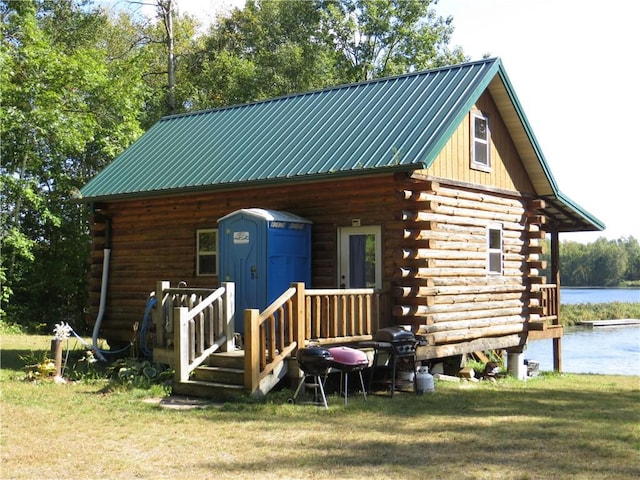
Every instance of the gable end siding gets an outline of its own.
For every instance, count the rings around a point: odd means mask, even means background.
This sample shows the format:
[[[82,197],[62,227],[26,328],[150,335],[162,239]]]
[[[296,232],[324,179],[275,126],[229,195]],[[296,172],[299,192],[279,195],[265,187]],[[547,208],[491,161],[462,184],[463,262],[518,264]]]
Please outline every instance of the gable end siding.
[[[430,167],[421,171],[426,175],[442,178],[447,178],[468,183],[528,194],[534,193],[534,189],[502,118],[489,92],[484,92],[474,106],[475,110],[481,111],[489,116],[491,136],[491,173],[470,169],[471,134],[470,130],[471,114],[468,113]]]

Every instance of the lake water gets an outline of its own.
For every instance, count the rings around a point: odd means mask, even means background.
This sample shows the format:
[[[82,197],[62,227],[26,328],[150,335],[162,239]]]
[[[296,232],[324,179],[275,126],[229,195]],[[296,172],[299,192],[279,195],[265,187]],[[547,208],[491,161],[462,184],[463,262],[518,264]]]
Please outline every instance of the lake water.
[[[566,328],[562,340],[562,371],[568,373],[582,373],[640,375],[640,325],[629,326],[588,328],[584,327],[576,327]],[[530,341],[524,353],[524,358],[539,362],[541,371],[553,371],[553,346],[551,339]]]
[[[598,303],[625,302],[640,302],[640,288],[575,288],[561,287],[560,292],[560,304]]]
[[[584,327],[566,327],[562,341],[562,371],[568,373],[582,373],[640,375],[640,325],[629,326],[588,328]],[[561,288],[561,304],[628,302],[640,302],[640,289],[602,288]],[[524,354],[525,358],[539,362],[541,371],[553,371],[553,352],[551,339],[530,341],[528,347]]]

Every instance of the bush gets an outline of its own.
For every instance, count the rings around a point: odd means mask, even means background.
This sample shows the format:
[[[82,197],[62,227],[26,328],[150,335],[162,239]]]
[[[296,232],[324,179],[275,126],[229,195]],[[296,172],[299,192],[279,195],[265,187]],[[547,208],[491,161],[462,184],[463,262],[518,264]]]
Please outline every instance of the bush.
[[[589,303],[573,304],[563,304],[561,307],[561,323],[565,326],[572,326],[582,321],[599,320],[605,320],[631,318],[640,318],[640,303],[618,302],[605,303],[593,304]]]
[[[154,363],[147,360],[138,360],[134,358],[124,358],[116,361],[107,368],[107,375],[113,385],[120,386],[127,388],[140,388],[147,389],[154,385],[160,384],[168,386],[170,381],[173,377],[173,370],[166,365],[158,363]]]

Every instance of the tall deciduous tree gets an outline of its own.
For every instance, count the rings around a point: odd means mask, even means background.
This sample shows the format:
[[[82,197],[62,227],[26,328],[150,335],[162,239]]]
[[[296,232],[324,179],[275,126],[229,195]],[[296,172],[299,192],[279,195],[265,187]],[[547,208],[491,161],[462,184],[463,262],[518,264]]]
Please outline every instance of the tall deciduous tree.
[[[431,6],[438,2],[430,0],[324,0],[321,2],[326,24],[324,29],[338,53],[337,61],[339,69],[345,76],[346,81],[351,82],[367,80],[377,77],[406,73],[412,71],[459,63],[466,58],[460,48],[450,50],[448,44],[453,30],[452,17],[445,18],[439,17]]]
[[[465,57],[461,51],[448,49],[449,37],[453,30],[452,19],[437,17],[428,0],[312,0],[292,2],[285,0],[248,0],[244,9],[235,9],[229,17],[221,20],[205,38],[206,48],[193,58],[190,64],[197,94],[193,104],[199,108],[234,104],[339,84],[364,80],[463,61]]]
[[[213,107],[269,98],[338,83],[335,67],[332,56],[334,52],[325,41],[321,28],[322,13],[318,2],[312,1],[291,2],[284,0],[247,2],[244,9],[236,9],[227,17],[220,20],[204,38],[204,48],[193,57],[190,66],[197,88],[194,104],[197,108]]]
[[[20,319],[32,324],[51,324],[56,321],[82,318],[88,251],[87,215],[85,208],[71,201],[78,188],[140,134],[138,117],[144,97],[139,73],[126,56],[119,56],[109,51],[108,40],[114,26],[101,12],[90,10],[85,2],[66,0],[47,2],[21,0],[0,3],[2,19],[2,101],[0,134],[2,141],[2,237],[2,270],[7,279],[2,286],[12,290],[13,298],[2,306],[13,322]]]

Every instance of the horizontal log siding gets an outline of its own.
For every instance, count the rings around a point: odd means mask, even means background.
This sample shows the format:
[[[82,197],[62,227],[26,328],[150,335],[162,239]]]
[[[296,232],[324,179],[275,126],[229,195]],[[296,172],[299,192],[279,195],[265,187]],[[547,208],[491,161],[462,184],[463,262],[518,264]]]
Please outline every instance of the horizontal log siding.
[[[422,171],[425,175],[450,179],[479,185],[495,187],[529,194],[533,193],[534,189],[529,179],[518,155],[509,133],[490,94],[486,91],[475,104],[475,109],[488,115],[491,135],[491,173],[470,169],[470,113],[466,116],[429,169]]]
[[[217,227],[217,219],[238,209],[256,207],[288,211],[312,220],[312,288],[336,288],[337,227],[351,226],[352,219],[359,218],[362,225],[383,225],[383,249],[389,235],[401,237],[404,229],[396,217],[403,207],[403,201],[395,193],[401,188],[392,175],[387,175],[309,184],[292,184],[255,189],[205,193],[187,196],[175,196],[116,202],[101,206],[112,221],[112,250],[107,307],[101,330],[101,336],[118,341],[129,341],[133,336],[133,324],[142,320],[147,298],[159,279],[166,280],[174,284],[184,280],[190,287],[216,288],[220,283],[217,277],[196,277],[196,229]],[[90,312],[88,321],[91,325],[96,317],[99,303],[104,226],[97,222],[93,226],[94,240],[90,284]],[[385,248],[383,271],[383,288],[389,290],[394,272],[393,253]],[[391,319],[390,304],[382,302],[382,321]]]
[[[505,338],[517,344],[519,338],[531,316],[528,310],[539,304],[538,298],[530,298],[528,284],[545,281],[539,277],[537,268],[541,268],[539,239],[544,237],[540,228],[539,202],[531,202],[524,197],[496,193],[492,190],[483,191],[431,181],[416,181],[398,194],[405,202],[400,215],[404,222],[403,231],[395,238],[389,240],[393,246],[395,265],[392,312],[397,323],[412,325],[413,330],[426,334],[431,355],[448,352],[452,346],[466,342],[469,352],[474,350],[482,339],[482,345],[488,348],[504,348]],[[486,267],[488,251],[487,242],[487,228],[493,224],[501,224],[503,231],[503,275],[488,275]],[[457,352],[466,351],[458,347]]]

